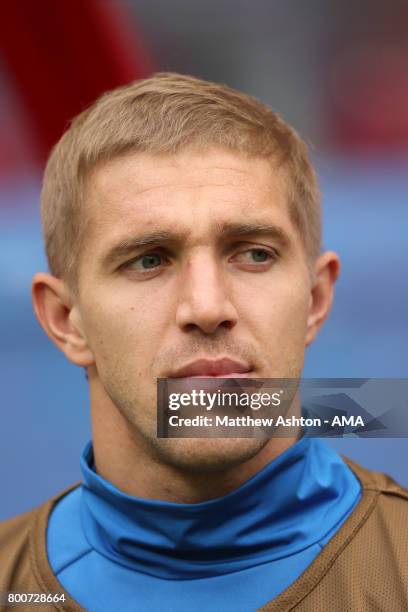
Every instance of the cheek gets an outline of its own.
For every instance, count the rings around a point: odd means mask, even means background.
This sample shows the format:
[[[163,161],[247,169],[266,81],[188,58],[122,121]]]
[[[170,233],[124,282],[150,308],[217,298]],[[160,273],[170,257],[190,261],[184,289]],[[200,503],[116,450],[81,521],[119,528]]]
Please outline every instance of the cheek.
[[[154,353],[154,348],[162,336],[161,321],[157,306],[152,306],[144,300],[139,304],[134,301],[113,300],[108,304],[106,299],[88,305],[84,316],[89,343],[97,361],[101,359],[105,361],[114,359],[122,363],[131,353],[133,362],[141,357],[147,364],[149,355]]]
[[[264,343],[266,339],[281,347],[303,342],[305,337],[309,304],[309,295],[306,287],[301,283],[297,286],[292,283],[288,286],[280,286],[276,285],[267,292],[262,292],[248,300],[244,306],[247,320],[251,321],[254,332]]]

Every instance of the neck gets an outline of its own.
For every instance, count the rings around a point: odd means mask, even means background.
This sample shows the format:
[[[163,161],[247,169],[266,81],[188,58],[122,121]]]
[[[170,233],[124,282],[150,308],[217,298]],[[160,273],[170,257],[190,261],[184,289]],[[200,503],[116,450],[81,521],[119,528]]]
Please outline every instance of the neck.
[[[179,446],[187,457],[185,468],[176,462],[168,462],[163,458],[164,453],[157,452],[135,428],[131,426],[115,406],[98,387],[92,387],[91,392],[91,411],[94,455],[96,472],[126,494],[137,497],[179,503],[197,503],[226,495],[241,485],[296,442],[297,436],[271,438],[263,442],[258,439],[204,439],[164,440],[167,450],[172,443],[187,444],[188,448]],[[188,454],[200,451],[204,460],[209,450],[214,451],[214,445],[219,445],[226,455],[229,447],[236,456],[238,448],[241,456],[233,465],[205,467],[205,459],[202,468],[188,469]],[[243,448],[247,449],[246,458],[241,452]]]

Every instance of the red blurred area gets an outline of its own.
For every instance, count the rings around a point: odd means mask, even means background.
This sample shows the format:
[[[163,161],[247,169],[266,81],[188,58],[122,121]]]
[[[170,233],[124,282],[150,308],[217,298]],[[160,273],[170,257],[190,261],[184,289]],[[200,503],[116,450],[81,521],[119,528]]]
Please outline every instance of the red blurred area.
[[[360,16],[356,24],[350,24],[351,35],[343,37],[342,45],[331,67],[329,94],[329,121],[336,146],[350,151],[383,152],[407,149],[408,141],[408,5],[404,2],[388,3],[375,2],[373,6],[373,15],[369,14]]]
[[[122,3],[94,0],[41,0],[37,2],[30,0],[9,0],[0,4],[0,39],[2,43],[2,56],[10,82],[18,97],[35,141],[34,149],[39,162],[43,162],[52,146],[59,138],[72,118],[97,98],[101,93],[133,80],[147,76],[154,70],[153,61],[135,26],[135,20]]]

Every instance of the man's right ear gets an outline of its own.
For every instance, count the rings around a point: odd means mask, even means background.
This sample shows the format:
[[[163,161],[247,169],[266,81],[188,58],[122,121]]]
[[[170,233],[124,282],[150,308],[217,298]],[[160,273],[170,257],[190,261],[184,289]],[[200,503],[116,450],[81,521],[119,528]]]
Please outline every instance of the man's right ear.
[[[77,306],[71,303],[70,294],[64,281],[46,273],[38,273],[33,277],[32,286],[32,297],[35,314],[39,322],[50,339],[66,356],[73,364],[84,367],[94,365],[94,358],[82,328],[80,315]]]

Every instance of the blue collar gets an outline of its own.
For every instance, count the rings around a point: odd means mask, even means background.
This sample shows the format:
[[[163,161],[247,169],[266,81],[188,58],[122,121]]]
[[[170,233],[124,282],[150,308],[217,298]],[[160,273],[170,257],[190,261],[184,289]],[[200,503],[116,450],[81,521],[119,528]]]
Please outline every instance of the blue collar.
[[[81,458],[81,467],[84,478],[81,512],[83,527],[87,540],[99,553],[124,566],[162,578],[173,579],[201,578],[233,572],[295,554],[323,540],[350,511],[359,493],[360,486],[355,476],[339,456],[319,439],[302,438],[237,489],[222,497],[196,504],[181,504],[140,498],[127,495],[97,474],[93,466],[93,451],[91,441],[86,447]]]

